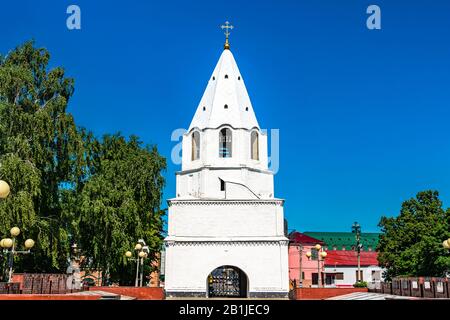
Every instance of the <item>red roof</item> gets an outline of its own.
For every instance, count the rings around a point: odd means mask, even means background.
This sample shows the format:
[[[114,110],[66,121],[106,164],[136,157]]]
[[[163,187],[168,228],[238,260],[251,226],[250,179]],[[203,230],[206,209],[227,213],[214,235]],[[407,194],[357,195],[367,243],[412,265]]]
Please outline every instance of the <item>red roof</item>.
[[[289,234],[289,239],[291,243],[311,244],[319,244],[323,245],[325,243],[322,241],[304,234],[296,231],[293,232]]]
[[[326,257],[325,262],[325,266],[357,266],[357,251],[329,250]],[[378,265],[377,252],[373,251],[372,252],[366,251],[360,251],[360,265],[363,266]]]

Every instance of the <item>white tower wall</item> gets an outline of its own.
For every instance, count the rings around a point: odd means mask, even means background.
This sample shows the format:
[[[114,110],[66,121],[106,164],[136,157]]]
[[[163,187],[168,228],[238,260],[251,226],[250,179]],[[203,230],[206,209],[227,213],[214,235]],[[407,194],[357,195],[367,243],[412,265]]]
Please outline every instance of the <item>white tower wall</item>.
[[[169,205],[168,222],[168,234],[165,240],[166,247],[165,288],[167,296],[201,296],[205,298],[208,294],[207,277],[216,268],[223,266],[233,266],[243,271],[247,278],[247,297],[287,297],[289,288],[288,269],[288,240],[284,232],[283,200],[274,197],[274,175],[268,168],[267,136],[261,132],[242,77],[230,50],[224,50],[210,79],[187,133],[183,136],[182,147],[182,170],[176,174],[176,197],[168,201]],[[224,127],[231,131],[231,157],[220,157],[219,134]],[[258,133],[258,153],[256,159],[252,159],[252,149],[251,138],[252,132]],[[193,132],[199,135],[199,157],[193,161]]]

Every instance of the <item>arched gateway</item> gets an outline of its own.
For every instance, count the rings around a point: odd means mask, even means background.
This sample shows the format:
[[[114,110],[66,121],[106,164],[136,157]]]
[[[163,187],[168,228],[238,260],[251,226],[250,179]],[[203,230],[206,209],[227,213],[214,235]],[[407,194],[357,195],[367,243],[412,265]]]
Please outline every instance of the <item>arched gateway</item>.
[[[209,275],[207,279],[208,291],[208,297],[212,298],[216,297],[247,298],[248,279],[247,275],[240,269],[236,267],[232,266],[222,266],[213,270]]]

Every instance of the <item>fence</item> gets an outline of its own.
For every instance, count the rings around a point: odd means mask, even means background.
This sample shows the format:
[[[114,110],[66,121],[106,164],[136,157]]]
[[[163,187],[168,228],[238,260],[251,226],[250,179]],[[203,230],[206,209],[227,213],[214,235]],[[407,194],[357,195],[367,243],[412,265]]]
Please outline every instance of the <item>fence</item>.
[[[18,283],[12,283],[0,282],[0,294],[16,294],[20,293],[20,284]]]
[[[66,274],[23,274],[22,294],[63,294],[68,292],[66,283],[68,275]]]
[[[392,282],[382,282],[380,288],[374,288],[370,289],[368,291],[394,295],[427,298],[450,298],[449,285],[449,278],[425,277],[401,277],[392,279]]]

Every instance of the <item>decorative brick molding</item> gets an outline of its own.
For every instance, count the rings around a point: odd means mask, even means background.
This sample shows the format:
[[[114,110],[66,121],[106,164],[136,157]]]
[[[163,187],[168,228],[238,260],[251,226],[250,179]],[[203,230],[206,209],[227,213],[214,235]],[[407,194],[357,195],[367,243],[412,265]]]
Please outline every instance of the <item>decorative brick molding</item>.
[[[188,200],[168,200],[168,206],[173,206],[200,205],[221,206],[240,205],[238,206],[247,205],[268,205],[283,206],[284,200],[276,199],[271,199],[265,200],[261,199],[237,200],[216,200],[196,199]]]
[[[260,298],[267,299],[288,299],[289,297],[287,292],[249,292],[248,295],[249,298],[255,298],[262,299]]]
[[[207,241],[180,241],[170,240],[165,242],[166,246],[221,246],[274,246],[278,245],[283,246],[288,246],[289,240],[254,240],[248,241],[244,240],[240,241],[236,240],[230,241],[213,241],[215,240]]]
[[[207,296],[206,292],[204,291],[193,292],[191,291],[165,291],[165,296],[168,298],[206,298]]]

